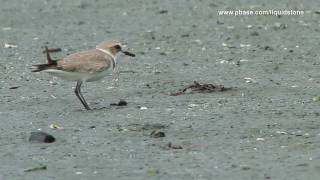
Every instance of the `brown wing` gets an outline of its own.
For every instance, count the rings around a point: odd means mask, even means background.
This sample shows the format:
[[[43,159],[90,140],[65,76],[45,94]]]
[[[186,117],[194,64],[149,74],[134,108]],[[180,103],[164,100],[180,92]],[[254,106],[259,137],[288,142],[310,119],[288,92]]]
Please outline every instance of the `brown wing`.
[[[60,69],[67,71],[74,72],[74,71],[81,72],[97,72],[102,71],[109,68],[112,64],[111,65],[112,61],[108,60],[105,56],[106,55],[94,49],[92,50],[84,51],[72,54],[66,57],[59,61],[57,67]]]

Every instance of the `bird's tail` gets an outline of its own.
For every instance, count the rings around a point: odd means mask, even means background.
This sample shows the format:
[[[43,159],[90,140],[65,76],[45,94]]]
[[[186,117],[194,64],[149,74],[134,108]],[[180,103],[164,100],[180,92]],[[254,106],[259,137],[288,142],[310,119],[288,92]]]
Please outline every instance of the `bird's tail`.
[[[57,64],[54,60],[54,63],[50,64],[42,64],[32,65],[32,72],[38,72],[49,69],[56,69]]]
[[[38,72],[49,69],[56,69],[57,65],[57,62],[53,60],[52,59],[50,56],[48,47],[45,47],[45,51],[47,59],[47,63],[46,64],[42,64],[32,65],[32,72]]]

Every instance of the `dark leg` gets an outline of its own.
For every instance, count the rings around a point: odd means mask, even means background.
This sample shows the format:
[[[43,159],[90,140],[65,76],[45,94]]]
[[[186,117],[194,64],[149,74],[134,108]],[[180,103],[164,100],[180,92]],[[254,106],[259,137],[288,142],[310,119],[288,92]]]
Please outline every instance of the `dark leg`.
[[[78,82],[77,80],[77,84],[75,89],[75,93],[76,95],[84,106],[86,110],[91,110],[90,107],[89,107],[81,93],[81,88],[80,90],[82,83],[83,82],[79,80]]]
[[[45,51],[48,63],[48,64],[52,64],[53,62],[53,61],[49,53],[49,50],[47,46],[45,46]]]

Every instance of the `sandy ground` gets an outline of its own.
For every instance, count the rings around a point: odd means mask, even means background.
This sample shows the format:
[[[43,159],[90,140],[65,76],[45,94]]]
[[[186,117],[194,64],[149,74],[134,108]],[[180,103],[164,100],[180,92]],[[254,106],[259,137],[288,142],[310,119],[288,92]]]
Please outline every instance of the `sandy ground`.
[[[315,0],[304,1],[274,0],[266,2],[247,1],[171,0],[123,0],[111,1],[49,0],[45,1],[35,0],[22,1],[14,0],[0,0],[0,7],[0,103],[0,179],[122,179],[255,179],[320,179],[320,113],[319,34],[320,2]],[[105,39],[117,39],[127,43],[129,48],[138,55],[134,59],[121,55],[117,64],[121,72],[118,85],[114,87],[110,76],[100,82],[86,83],[82,91],[91,106],[96,108],[107,107],[99,110],[85,111],[73,92],[74,83],[54,78],[47,74],[30,72],[31,65],[46,62],[42,52],[44,46],[63,48],[61,52],[52,55],[56,58],[81,50],[91,48]],[[217,16],[217,10],[250,9],[270,9],[305,10],[304,16]],[[190,85],[194,80],[207,83],[221,84],[234,90],[218,93],[190,93],[178,96],[166,95]],[[51,144],[32,143],[28,141],[30,133],[39,129],[56,136],[56,142]],[[110,103],[119,101],[125,99],[129,105],[121,108],[109,107]],[[149,137],[154,129],[165,133],[165,137],[159,138]],[[59,125],[64,129],[50,129],[51,124]],[[5,43],[18,46],[11,48],[4,48]]]

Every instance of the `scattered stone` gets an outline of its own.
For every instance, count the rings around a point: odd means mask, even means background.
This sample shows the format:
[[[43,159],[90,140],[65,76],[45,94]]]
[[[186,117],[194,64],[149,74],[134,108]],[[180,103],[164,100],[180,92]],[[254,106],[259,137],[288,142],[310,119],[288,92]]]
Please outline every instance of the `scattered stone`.
[[[83,9],[87,8],[89,5],[88,3],[80,3],[82,4],[78,5],[78,8]]]
[[[158,14],[167,14],[168,12],[168,10],[162,10],[158,11]]]
[[[295,166],[302,167],[306,167],[310,165],[307,163],[300,163],[302,164],[298,164]]]
[[[268,46],[264,46],[263,49],[266,50],[270,50],[270,51],[274,50],[272,47]]]
[[[140,110],[147,110],[149,108],[145,107],[141,106],[143,107],[140,107]]]
[[[9,44],[5,43],[4,46],[4,48],[17,48],[18,46],[17,45]]]
[[[165,56],[168,54],[165,52],[161,52],[158,54]]]
[[[3,27],[2,30],[4,31],[8,31],[13,29],[10,27]]]
[[[287,28],[287,25],[283,23],[276,22],[274,25],[274,29],[277,30],[283,30]]]
[[[20,87],[21,86],[14,86],[12,87],[8,88],[10,89],[16,89]]]
[[[77,25],[82,25],[86,23],[83,21],[79,21],[78,20]]]
[[[158,138],[165,137],[165,133],[161,131],[157,130],[155,130],[151,132],[150,137],[154,138]]]
[[[31,135],[29,139],[30,142],[34,142],[49,143],[53,143],[55,140],[55,138],[51,135],[44,132],[39,131],[37,132],[31,132]]]
[[[260,141],[264,141],[266,139],[262,138],[258,138],[255,140]]]
[[[110,106],[127,106],[128,103],[124,100],[121,100],[117,103],[111,103]]]
[[[49,127],[52,129],[60,129],[58,130],[65,129],[63,127],[56,124],[51,124]]]
[[[311,99],[315,102],[320,101],[320,97],[318,96],[314,97]]]
[[[259,36],[259,33],[256,31],[252,32],[249,34],[252,36]]]
[[[158,123],[148,123],[144,124],[130,124],[128,128],[128,130],[135,131],[145,131],[154,130],[152,131],[156,130],[163,129],[168,127],[169,126]]]
[[[42,165],[38,167],[37,167],[24,170],[24,172],[29,172],[43,170],[47,170],[47,166],[46,165]]]
[[[194,84],[190,85],[189,86],[185,88],[181,91],[174,93],[169,93],[170,96],[176,96],[184,94],[188,91],[195,92],[209,93],[214,92],[220,92],[229,90],[232,88],[227,88],[222,85],[218,85],[208,84],[205,83],[201,84],[196,81],[194,81]]]
[[[224,22],[220,20],[218,20],[215,22],[219,25],[225,24],[224,23]]]
[[[161,172],[157,169],[152,169],[147,171],[148,176],[151,176],[152,177],[157,175]]]
[[[257,81],[252,78],[248,77],[243,78],[246,80],[246,83],[257,83]]]
[[[241,169],[244,170],[250,170],[252,168],[248,167],[250,166],[245,165],[241,166]]]
[[[182,34],[181,37],[189,37],[191,35],[187,34]]]
[[[174,149],[183,149],[182,146],[178,145],[173,145],[170,141],[167,145],[169,148]]]

